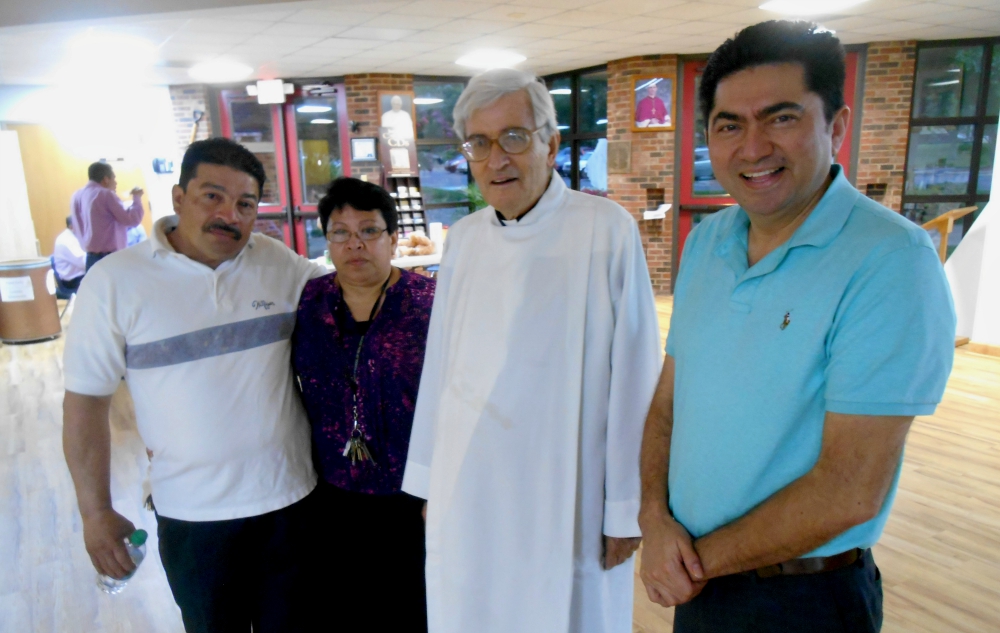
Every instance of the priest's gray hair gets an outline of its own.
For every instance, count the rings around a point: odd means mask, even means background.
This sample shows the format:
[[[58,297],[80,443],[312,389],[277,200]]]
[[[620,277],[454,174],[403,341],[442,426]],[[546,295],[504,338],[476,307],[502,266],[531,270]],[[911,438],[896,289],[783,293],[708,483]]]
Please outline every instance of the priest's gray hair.
[[[494,69],[482,73],[472,78],[460,96],[453,111],[454,129],[460,139],[465,140],[466,122],[476,110],[488,106],[508,94],[526,90],[529,95],[534,117],[534,123],[542,142],[546,144],[557,130],[557,121],[553,100],[544,82],[532,73],[513,69]]]

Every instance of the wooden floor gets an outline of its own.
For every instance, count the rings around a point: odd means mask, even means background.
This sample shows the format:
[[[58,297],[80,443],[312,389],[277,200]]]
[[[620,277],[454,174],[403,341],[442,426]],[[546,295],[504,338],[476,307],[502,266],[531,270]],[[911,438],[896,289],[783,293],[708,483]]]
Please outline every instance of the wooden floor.
[[[182,633],[183,629],[157,555],[154,517],[140,508],[141,484],[147,460],[136,432],[128,393],[123,388],[115,397],[113,411],[113,498],[116,509],[151,533],[147,559],[127,589],[119,596],[105,596],[94,587],[94,573],[84,549],[75,497],[61,451],[62,340],[33,346],[0,346],[0,631],[49,633],[86,632]],[[886,633],[977,633],[1000,630],[1000,359],[958,349],[946,396],[935,417],[918,418],[910,434],[898,498],[876,555],[884,576]],[[645,633],[671,632],[672,612],[649,603],[637,577],[634,631]],[[658,300],[662,332],[666,333],[671,306],[669,298]]]

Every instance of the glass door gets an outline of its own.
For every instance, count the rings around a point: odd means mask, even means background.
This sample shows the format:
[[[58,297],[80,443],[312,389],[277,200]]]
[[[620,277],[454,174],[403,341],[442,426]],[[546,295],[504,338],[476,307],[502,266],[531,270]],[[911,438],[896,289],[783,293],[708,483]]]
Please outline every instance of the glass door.
[[[339,176],[350,176],[349,135],[341,133],[347,117],[346,97],[343,84],[302,85],[299,95],[284,107],[284,115],[292,206],[292,219],[298,252],[311,259],[323,256],[326,246],[326,240],[321,227],[316,205],[325,193],[330,182]]]
[[[264,165],[267,178],[258,210],[258,219],[254,230],[284,242],[288,246],[297,250],[289,194],[288,171],[286,156],[282,106],[258,104],[255,97],[247,96],[243,91],[225,90],[219,93],[220,122],[223,136],[235,140],[251,151]]]

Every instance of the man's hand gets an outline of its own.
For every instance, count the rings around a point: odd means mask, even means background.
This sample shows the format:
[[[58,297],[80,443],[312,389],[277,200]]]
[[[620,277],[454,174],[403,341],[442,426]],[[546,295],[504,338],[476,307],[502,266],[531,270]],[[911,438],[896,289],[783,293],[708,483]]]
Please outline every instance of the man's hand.
[[[642,521],[644,543],[640,568],[640,577],[646,588],[650,600],[666,607],[676,606],[688,602],[700,593],[706,583],[699,558],[694,548],[690,534],[679,523],[668,515]]]
[[[602,566],[604,570],[609,570],[627,561],[637,549],[642,541],[641,537],[627,538],[622,538],[603,536],[603,549]]]
[[[127,519],[113,510],[104,510],[83,517],[84,540],[86,549],[96,570],[100,573],[119,580],[135,569],[135,564],[131,559],[123,541],[135,530],[134,525]]]
[[[133,187],[129,194],[133,196],[139,195],[139,196],[143,195],[144,191],[143,189],[137,186]]]

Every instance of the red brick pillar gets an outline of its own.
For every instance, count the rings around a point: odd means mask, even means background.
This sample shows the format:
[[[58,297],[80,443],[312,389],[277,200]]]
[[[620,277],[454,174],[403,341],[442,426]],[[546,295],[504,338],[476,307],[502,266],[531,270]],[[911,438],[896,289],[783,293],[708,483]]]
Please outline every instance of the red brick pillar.
[[[675,131],[632,132],[634,78],[643,75],[656,75],[674,78],[674,94],[677,92],[678,63],[675,55],[647,55],[608,62],[608,117],[607,136],[609,143],[620,141],[631,141],[631,165],[629,174],[608,174],[608,197],[626,208],[638,222],[654,291],[658,294],[669,294],[671,290],[671,273],[673,218],[669,213],[665,220],[646,221],[641,218],[644,210],[653,209],[664,202],[673,202]],[[677,104],[672,104],[674,123],[678,124]]]
[[[413,76],[409,74],[369,73],[345,76],[345,84],[348,119],[358,125],[358,132],[347,131],[351,137],[377,137],[380,120],[378,93],[383,91],[406,92],[413,92]],[[381,176],[381,168],[378,164],[369,162],[351,163],[351,173],[355,178],[364,174]]]
[[[903,191],[913,85],[916,61],[916,41],[898,41],[873,43],[868,46],[866,64],[860,139],[858,149],[858,169],[856,183],[859,190],[865,194],[867,184],[886,184],[885,196],[874,198],[896,212],[901,211],[901,197]]]
[[[212,133],[211,111],[208,105],[208,88],[204,85],[176,85],[168,87],[173,108],[175,125],[175,133],[180,156],[186,151],[189,145],[191,132],[194,124],[193,111],[198,110],[203,113],[195,140],[204,140],[210,137]]]

